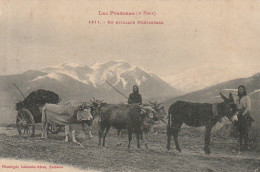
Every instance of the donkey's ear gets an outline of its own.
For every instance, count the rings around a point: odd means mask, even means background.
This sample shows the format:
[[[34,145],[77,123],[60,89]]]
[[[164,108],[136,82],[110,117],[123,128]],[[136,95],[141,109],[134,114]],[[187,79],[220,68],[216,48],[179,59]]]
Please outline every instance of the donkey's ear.
[[[224,101],[229,99],[226,97],[220,92],[220,95]]]
[[[229,94],[229,99],[233,101],[234,101],[234,99],[232,93]]]

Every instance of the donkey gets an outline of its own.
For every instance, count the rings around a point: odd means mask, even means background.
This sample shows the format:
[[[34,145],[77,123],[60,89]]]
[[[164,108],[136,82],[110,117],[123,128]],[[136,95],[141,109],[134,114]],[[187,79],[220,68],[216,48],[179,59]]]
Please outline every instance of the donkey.
[[[167,137],[168,137],[166,149],[170,150],[170,144],[172,135],[173,136],[175,144],[177,151],[182,152],[178,142],[178,134],[180,130],[183,123],[189,126],[196,127],[200,127],[205,126],[206,128],[205,137],[205,141],[204,150],[206,154],[210,154],[211,152],[209,147],[211,131],[214,126],[218,121],[225,116],[232,120],[232,117],[238,113],[238,110],[231,93],[229,94],[229,98],[225,97],[221,92],[220,95],[224,101],[220,103],[215,104],[203,103],[195,103],[180,101],[178,101],[172,104],[169,109],[168,114]]]

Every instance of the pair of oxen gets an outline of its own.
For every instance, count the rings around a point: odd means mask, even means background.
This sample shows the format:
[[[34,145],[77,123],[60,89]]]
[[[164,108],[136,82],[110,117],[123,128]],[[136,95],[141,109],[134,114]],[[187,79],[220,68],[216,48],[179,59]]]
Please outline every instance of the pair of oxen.
[[[111,126],[112,126],[118,130],[118,144],[120,144],[120,134],[123,129],[127,129],[128,135],[128,148],[130,147],[130,143],[132,139],[132,133],[135,133],[137,140],[137,147],[140,147],[139,139],[143,138],[145,142],[145,146],[148,147],[147,140],[148,132],[154,123],[159,120],[164,121],[163,119],[166,114],[163,106],[156,103],[151,103],[147,106],[119,104],[108,104],[94,100],[89,105],[85,104],[81,105],[79,109],[74,111],[74,119],[76,118],[77,112],[82,112],[88,108],[92,118],[98,116],[99,120],[99,145],[105,146],[105,142],[106,136]],[[210,147],[209,149],[211,131],[215,124],[224,117],[226,117],[232,121],[237,121],[238,109],[231,93],[226,97],[220,93],[221,96],[224,101],[220,103],[211,104],[209,103],[194,103],[182,101],[177,101],[171,105],[168,112],[167,138],[167,149],[170,150],[171,137],[173,137],[176,148],[180,153],[181,149],[178,142],[178,134],[183,124],[194,127],[199,127],[206,126],[204,150],[206,154],[210,154]],[[49,104],[48,104],[43,108],[42,115],[43,126],[47,129],[48,117],[47,113]],[[66,132],[66,139],[67,141],[68,132]],[[145,137],[143,137],[143,133],[145,133]],[[76,141],[74,136],[73,141]]]
[[[82,128],[84,134],[86,129],[87,124],[91,130],[94,118],[98,118],[99,132],[99,145],[105,146],[105,142],[106,136],[110,128],[113,127],[118,130],[118,145],[121,145],[120,139],[122,130],[126,129],[128,133],[129,147],[132,139],[132,134],[135,133],[137,140],[137,146],[139,149],[140,145],[139,139],[143,139],[146,147],[148,147],[147,142],[148,132],[153,125],[159,120],[163,121],[164,117],[166,117],[166,113],[163,106],[156,102],[151,102],[148,104],[142,105],[132,104],[134,105],[120,104],[108,104],[98,100],[92,99],[90,103],[84,103],[79,106],[66,105],[46,104],[42,107],[42,137],[47,137],[48,131],[47,129],[49,124],[56,125],[65,126],[65,134],[66,136],[65,141],[68,142],[68,137],[70,128],[72,128],[72,141],[79,144],[75,138],[75,126],[73,125],[80,123]],[[89,135],[92,135],[90,129]],[[102,138],[103,140],[101,144]]]

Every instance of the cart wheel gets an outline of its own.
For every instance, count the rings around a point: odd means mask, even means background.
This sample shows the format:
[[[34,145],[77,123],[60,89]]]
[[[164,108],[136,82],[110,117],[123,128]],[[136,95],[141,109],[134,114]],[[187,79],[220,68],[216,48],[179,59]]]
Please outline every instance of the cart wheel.
[[[51,125],[48,125],[48,130],[53,134],[58,134],[61,130],[61,126],[53,125],[49,124]]]
[[[17,116],[16,125],[17,129],[20,135],[29,137],[30,135],[30,137],[34,136],[35,132],[35,123],[32,115],[28,110],[23,108],[21,111],[20,109]]]

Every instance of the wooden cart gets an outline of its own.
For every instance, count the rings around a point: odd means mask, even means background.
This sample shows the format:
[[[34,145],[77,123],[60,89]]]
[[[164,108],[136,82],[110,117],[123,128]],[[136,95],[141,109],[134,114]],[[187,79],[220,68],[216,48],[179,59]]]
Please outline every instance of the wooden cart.
[[[60,97],[55,93],[51,91],[47,90],[40,89],[30,93],[24,100],[18,103],[16,103],[16,109],[18,112],[16,120],[16,126],[18,131],[20,135],[25,136],[34,136],[35,132],[35,124],[37,123],[41,123],[41,119],[42,117],[40,109],[40,107],[47,103],[57,104],[60,100]],[[49,131],[53,134],[58,134],[61,130],[61,126],[59,126],[49,125],[48,127]]]

